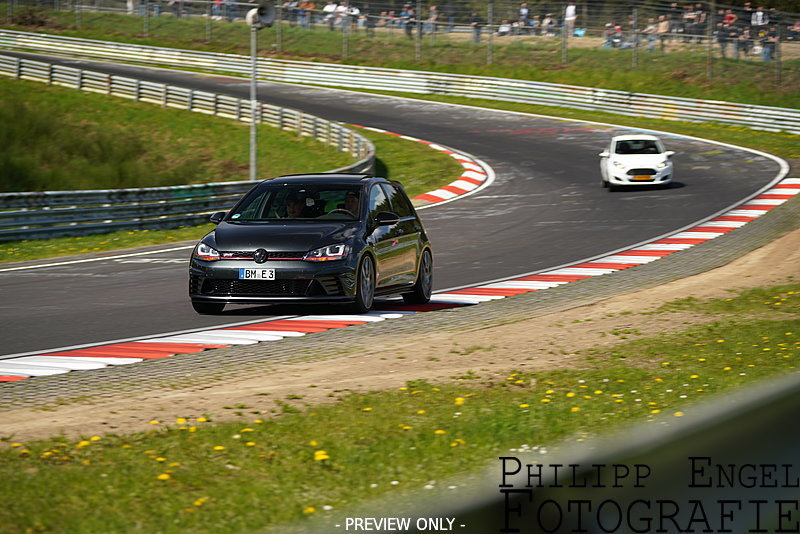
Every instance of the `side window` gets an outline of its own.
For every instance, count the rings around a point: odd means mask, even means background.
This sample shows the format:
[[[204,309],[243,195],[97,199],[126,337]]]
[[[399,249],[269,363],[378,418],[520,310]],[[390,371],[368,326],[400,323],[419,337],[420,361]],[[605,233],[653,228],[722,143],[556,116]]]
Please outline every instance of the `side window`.
[[[392,207],[392,211],[402,218],[413,216],[413,211],[405,195],[393,185],[382,184],[382,186],[386,192]]]
[[[386,211],[390,211],[390,207],[389,200],[387,196],[378,184],[371,189],[370,194],[369,203],[370,215],[374,218],[379,212]]]

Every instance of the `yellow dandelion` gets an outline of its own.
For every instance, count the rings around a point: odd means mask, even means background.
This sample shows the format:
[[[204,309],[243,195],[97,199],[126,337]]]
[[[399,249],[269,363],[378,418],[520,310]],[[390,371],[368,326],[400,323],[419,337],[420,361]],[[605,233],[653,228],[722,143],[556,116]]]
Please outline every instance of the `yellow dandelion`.
[[[691,379],[695,379],[699,378],[699,375],[695,374],[694,374],[690,376]]]
[[[90,436],[90,441],[95,442],[101,440],[101,437],[99,436],[92,436],[91,438]]]
[[[312,514],[316,512],[316,510],[314,507],[310,506],[303,508],[303,513],[307,515]]]
[[[17,442],[14,442],[13,444],[12,442],[10,446],[13,448],[17,448],[22,446],[22,444]]]
[[[454,403],[456,405],[462,405],[465,403],[465,399],[462,397],[456,397]]]
[[[213,447],[213,450],[220,451],[225,450],[225,447],[220,445],[218,445]]]
[[[317,461],[322,461],[330,459],[330,457],[326,451],[324,450],[318,450],[314,452],[314,460]]]
[[[249,441],[248,443],[247,441],[245,445],[249,447],[255,446],[256,444],[255,442]]]
[[[658,409],[651,410],[650,414],[657,414],[661,413],[661,410],[659,409]]]
[[[678,411],[673,414],[676,417],[682,417],[684,414],[684,412]]]
[[[406,431],[410,430],[414,427],[407,425],[402,425],[402,429]]]
[[[528,404],[524,403],[519,405],[520,408],[528,408],[531,406]]]
[[[255,425],[256,424],[262,424],[263,422],[263,420],[259,419],[257,419],[253,421]]]
[[[155,425],[160,424],[160,421],[156,420],[152,420],[148,422],[150,423],[148,424]]]
[[[86,440],[83,440],[76,444],[76,448],[83,448],[90,445],[90,442]]]
[[[373,410],[371,407],[366,407],[362,409],[362,411],[367,412],[369,412]]]
[[[441,435],[446,434],[446,431],[441,429],[436,429],[434,433],[438,435]]]
[[[573,392],[568,392],[566,395],[566,397],[571,398],[576,396],[577,395]]]
[[[159,480],[165,481],[170,479],[171,477],[172,476],[166,473],[161,473],[163,474],[159,474],[156,478]]]
[[[201,416],[196,419],[197,422],[206,422],[209,420],[205,417],[203,417]]]
[[[571,412],[573,413],[577,412],[581,410],[581,408],[576,406],[574,406],[571,408]]]
[[[416,413],[420,415],[424,414],[427,412],[424,410],[418,410]]]
[[[244,433],[247,432],[251,432],[255,431],[251,428],[244,428],[243,430],[242,428],[240,432]]]
[[[542,399],[541,400],[542,403],[547,403],[551,402],[551,399],[547,398],[544,398]]]
[[[196,500],[195,500],[193,504],[195,507],[199,507],[203,506],[208,499],[207,497],[203,497]]]
[[[309,442],[310,447],[311,446],[314,447],[318,446],[318,442],[313,440]]]
[[[154,459],[158,462],[165,462],[166,460],[166,458],[162,457],[158,457]]]
[[[180,417],[176,419],[176,423],[179,424],[185,424],[187,423],[187,419],[182,417]]]

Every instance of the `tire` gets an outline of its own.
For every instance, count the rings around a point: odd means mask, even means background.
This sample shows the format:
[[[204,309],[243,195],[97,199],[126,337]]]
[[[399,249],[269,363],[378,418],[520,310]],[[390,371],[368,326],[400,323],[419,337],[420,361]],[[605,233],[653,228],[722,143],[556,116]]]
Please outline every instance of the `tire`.
[[[418,276],[411,292],[402,295],[405,302],[409,304],[424,304],[430,301],[432,291],[433,269],[433,259],[430,250],[426,249],[421,256]]]
[[[192,306],[198,314],[207,315],[213,315],[221,313],[225,307],[225,303],[205,302],[192,301]]]
[[[355,301],[352,305],[353,312],[360,314],[368,312],[371,308],[374,300],[375,286],[375,272],[374,261],[371,256],[365,255],[360,262],[357,275]]]

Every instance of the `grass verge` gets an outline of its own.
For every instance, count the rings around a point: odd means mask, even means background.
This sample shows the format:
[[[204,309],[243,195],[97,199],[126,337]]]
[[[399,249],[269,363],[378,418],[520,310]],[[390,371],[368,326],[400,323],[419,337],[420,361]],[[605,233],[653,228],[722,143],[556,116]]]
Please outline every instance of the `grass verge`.
[[[24,80],[16,80],[0,77],[0,142],[5,147],[0,156],[0,192],[25,191],[105,189],[178,185],[248,179],[249,143],[249,125],[221,118],[65,88]],[[270,176],[306,169],[311,172],[341,167],[354,162],[353,157],[317,141],[263,125],[259,130],[260,174]]]
[[[116,532],[240,532],[333,514],[376,497],[408,492],[420,492],[454,475],[470,471],[509,447],[553,445],[563,440],[588,440],[624,424],[649,422],[686,415],[697,401],[780,374],[796,373],[800,346],[800,282],[751,290],[726,299],[674,302],[654,312],[668,317],[673,310],[713,313],[716,321],[658,337],[621,343],[606,351],[591,350],[578,368],[529,373],[509,369],[505,377],[483,377],[471,370],[444,383],[411,382],[399,390],[341,394],[333,403],[311,406],[302,403],[302,390],[283,399],[265,399],[261,406],[236,406],[242,415],[238,421],[214,423],[212,415],[168,421],[152,421],[151,431],[129,435],[88,435],[79,440],[61,438],[17,444],[7,435],[0,453],[0,496],[7,505],[0,509],[0,522],[13,531]]]

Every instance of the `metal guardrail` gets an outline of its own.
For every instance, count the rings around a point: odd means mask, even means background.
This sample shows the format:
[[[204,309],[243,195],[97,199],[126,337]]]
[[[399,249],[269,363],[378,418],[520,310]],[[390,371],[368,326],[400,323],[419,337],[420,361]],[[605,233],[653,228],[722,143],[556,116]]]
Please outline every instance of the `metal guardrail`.
[[[183,186],[109,190],[0,193],[0,241],[91,234],[126,228],[163,228],[200,224],[207,221],[209,212],[225,209],[257,182],[237,181]],[[247,122],[252,120],[249,100],[156,83],[0,55],[0,74],[18,78],[105,94]],[[335,171],[344,172],[373,172],[375,149],[371,142],[359,134],[339,124],[295,110],[262,104],[258,121],[311,137],[357,157],[356,163]]]
[[[794,109],[655,95],[531,81],[392,69],[259,58],[259,77],[265,80],[414,93],[460,96],[607,112],[631,116],[698,122],[715,122],[762,130],[800,134],[800,110]],[[238,55],[175,49],[20,32],[0,30],[0,48],[23,50],[90,58],[164,65],[218,72],[250,74],[250,58]]]

